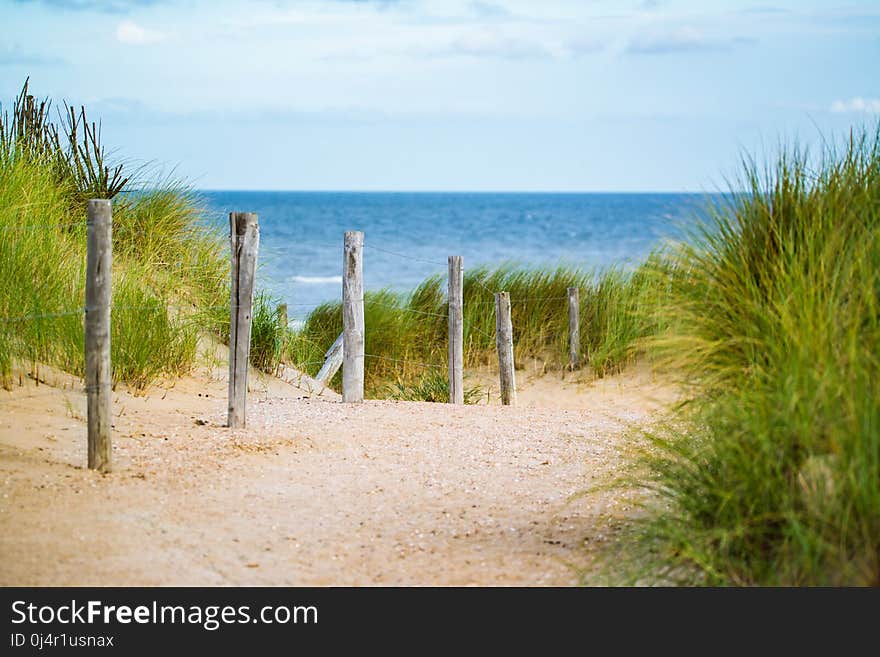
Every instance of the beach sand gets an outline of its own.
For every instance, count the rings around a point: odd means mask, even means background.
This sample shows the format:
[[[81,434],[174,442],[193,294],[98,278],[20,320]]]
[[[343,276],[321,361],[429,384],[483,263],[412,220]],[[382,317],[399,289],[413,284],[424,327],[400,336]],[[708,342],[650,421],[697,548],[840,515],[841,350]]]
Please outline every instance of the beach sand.
[[[85,398],[63,374],[40,374],[55,386],[39,385],[25,376],[12,392],[0,391],[0,548],[4,556],[0,572],[1,585],[572,585],[597,582],[598,554],[637,511],[643,491],[601,488],[629,468],[638,443],[633,429],[654,422],[676,395],[640,364],[619,375],[593,382],[585,375],[542,374],[536,368],[519,370],[519,406],[479,405],[461,407],[417,402],[370,401],[355,405],[304,396],[303,391],[270,376],[252,377],[247,430],[225,429],[226,383],[223,368],[204,369],[169,386],[154,386],[142,395],[114,392],[114,472],[106,476],[86,470]],[[470,372],[467,381],[493,384],[492,372]]]

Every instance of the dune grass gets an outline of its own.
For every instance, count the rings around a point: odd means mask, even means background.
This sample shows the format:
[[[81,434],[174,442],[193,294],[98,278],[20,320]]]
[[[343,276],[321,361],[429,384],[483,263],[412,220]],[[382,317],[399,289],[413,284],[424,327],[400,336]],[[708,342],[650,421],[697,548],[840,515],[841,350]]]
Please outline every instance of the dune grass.
[[[250,361],[253,366],[265,372],[272,373],[282,360],[284,349],[290,338],[290,334],[286,327],[282,326],[277,304],[269,294],[260,291],[255,294],[252,317]]]
[[[646,289],[651,280],[642,269],[629,273],[613,268],[598,274],[562,267],[548,270],[507,265],[492,269],[483,267],[465,271],[463,293],[465,365],[469,367],[496,363],[494,291],[511,292],[515,358],[518,363],[537,357],[550,368],[564,368],[568,359],[568,316],[567,287],[576,286],[581,289],[581,351],[590,367],[600,375],[621,367],[635,352],[637,342],[648,331],[641,306],[651,298]],[[365,373],[367,393],[382,397],[391,387],[429,390],[434,370],[446,368],[448,327],[445,279],[431,276],[409,294],[400,295],[384,289],[365,293]],[[331,302],[314,309],[301,329],[293,335],[285,351],[287,358],[314,375],[320,367],[325,352],[342,330],[340,302]],[[339,374],[332,384],[339,385]]]
[[[677,428],[652,436],[655,450],[647,461],[664,506],[642,529],[642,553],[660,581],[734,585],[880,585],[880,229],[880,132],[853,138],[843,151],[831,151],[812,159],[798,150],[787,151],[775,166],[763,171],[747,161],[743,186],[749,191],[716,208],[713,220],[689,241],[668,254],[668,266],[657,274],[669,287],[669,301],[657,307],[665,327],[652,342],[665,363],[680,373],[693,394]]]
[[[383,396],[389,399],[408,401],[423,401],[439,403],[449,403],[449,382],[446,373],[440,369],[433,369],[423,374],[419,379],[409,381],[400,379],[388,385],[385,390]],[[463,399],[465,404],[474,404],[484,398],[486,394],[481,386],[466,386],[463,392]]]
[[[84,298],[86,247],[86,198],[93,197],[113,198],[113,239],[114,253],[111,350],[114,380],[140,388],[162,375],[175,376],[187,371],[195,361],[198,333],[216,327],[216,308],[228,307],[228,267],[221,238],[202,227],[199,201],[185,186],[169,181],[139,181],[142,191],[126,194],[123,185],[132,182],[119,166],[107,164],[97,126],[86,129],[85,110],[67,126],[53,124],[46,104],[29,100],[26,86],[11,115],[4,114],[0,126],[0,279],[5,283],[0,289],[0,383],[9,386],[16,361],[36,371],[42,363],[82,376],[84,368]]]

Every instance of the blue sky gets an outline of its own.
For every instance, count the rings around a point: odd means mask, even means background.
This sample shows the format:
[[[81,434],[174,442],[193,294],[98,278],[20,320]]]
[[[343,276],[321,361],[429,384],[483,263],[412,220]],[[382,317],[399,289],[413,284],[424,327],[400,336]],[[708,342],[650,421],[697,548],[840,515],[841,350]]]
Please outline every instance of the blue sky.
[[[105,140],[125,159],[156,161],[203,188],[252,189],[647,191],[715,190],[735,171],[741,150],[771,154],[781,140],[816,141],[880,119],[880,1],[579,0],[0,0],[0,96],[6,105],[29,74],[35,93],[85,104],[103,120]]]

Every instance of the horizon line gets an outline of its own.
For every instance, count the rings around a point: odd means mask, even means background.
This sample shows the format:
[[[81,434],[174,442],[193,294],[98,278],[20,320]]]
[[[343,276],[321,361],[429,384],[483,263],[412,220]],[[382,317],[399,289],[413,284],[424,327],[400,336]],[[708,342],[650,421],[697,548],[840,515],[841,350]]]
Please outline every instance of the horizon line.
[[[712,195],[733,193],[729,190],[709,192],[704,190],[495,190],[489,189],[481,190],[459,189],[358,189],[294,189],[272,188],[231,188],[209,187],[193,187],[196,191],[205,192],[239,192],[288,193],[312,193],[316,194],[327,193],[374,194],[539,194],[556,195],[609,194],[701,195]]]

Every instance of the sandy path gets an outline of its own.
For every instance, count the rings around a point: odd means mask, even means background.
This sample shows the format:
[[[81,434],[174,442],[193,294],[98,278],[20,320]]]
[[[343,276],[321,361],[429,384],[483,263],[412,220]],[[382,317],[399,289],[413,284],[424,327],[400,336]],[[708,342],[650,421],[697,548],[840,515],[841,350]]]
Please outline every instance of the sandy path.
[[[201,376],[141,398],[118,392],[114,402],[116,472],[105,477],[85,470],[84,400],[80,394],[27,386],[0,394],[0,585],[349,585],[396,584],[575,585],[593,572],[596,549],[632,511],[632,499],[616,490],[571,497],[607,480],[626,465],[632,448],[626,427],[651,421],[663,396],[648,381],[612,379],[593,387],[544,379],[524,385],[523,408],[374,401],[359,406],[302,397],[291,386],[273,380],[251,396],[248,430],[225,429],[225,381]],[[553,408],[529,408],[529,404],[549,405],[548,396],[557,402]]]

